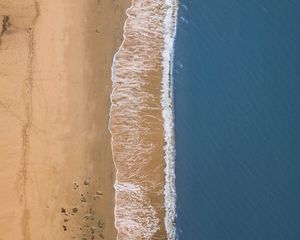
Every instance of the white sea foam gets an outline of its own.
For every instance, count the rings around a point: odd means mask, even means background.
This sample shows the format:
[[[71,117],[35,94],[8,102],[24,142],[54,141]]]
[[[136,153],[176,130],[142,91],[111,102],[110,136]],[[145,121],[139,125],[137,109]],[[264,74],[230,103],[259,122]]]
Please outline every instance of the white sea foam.
[[[139,124],[145,122],[162,121],[157,117],[143,112],[161,110],[162,112],[165,143],[164,149],[165,155],[165,184],[164,188],[165,204],[165,217],[164,222],[169,240],[176,239],[175,222],[176,215],[175,206],[176,199],[175,186],[175,173],[174,168],[175,148],[172,83],[171,74],[172,70],[173,48],[176,29],[177,9],[177,0],[133,0],[132,5],[126,12],[128,17],[124,26],[123,42],[113,59],[112,72],[113,89],[111,96],[111,104],[109,126],[113,158],[116,167],[115,196],[115,223],[118,233],[117,239],[151,239],[160,228],[160,224],[156,208],[147,197],[148,192],[155,188],[152,183],[144,176],[143,167],[152,159],[148,157],[155,151],[156,144],[141,140],[153,131],[150,126]],[[156,61],[162,62],[162,79],[161,106],[155,106],[155,96],[148,92],[143,91],[144,86],[149,83],[143,81],[142,76],[146,76],[157,69]],[[159,39],[163,40],[161,60],[153,49],[153,47]],[[132,39],[139,40],[134,46],[128,45]],[[160,15],[152,14],[156,9],[161,10]]]
[[[180,5],[186,10],[188,10],[188,7],[184,4]]]
[[[164,40],[163,63],[162,93],[161,101],[164,121],[165,145],[164,149],[165,151],[165,161],[166,165],[165,170],[165,186],[164,190],[165,198],[165,209],[166,213],[165,218],[165,224],[169,240],[174,240],[176,237],[176,228],[175,224],[176,216],[176,200],[175,177],[175,145],[173,101],[173,91],[172,74],[174,46],[176,32],[178,4],[177,0],[166,0],[168,7],[164,23]]]
[[[189,22],[187,19],[182,16],[180,18],[184,23],[188,24]]]

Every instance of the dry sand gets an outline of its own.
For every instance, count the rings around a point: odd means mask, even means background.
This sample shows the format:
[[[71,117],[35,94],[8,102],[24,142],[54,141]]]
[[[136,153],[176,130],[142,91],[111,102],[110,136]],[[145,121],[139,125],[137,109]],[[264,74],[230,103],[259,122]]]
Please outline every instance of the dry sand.
[[[126,17],[125,10],[130,4],[129,0],[0,0],[0,28],[1,32],[0,49],[0,210],[0,240],[87,239],[103,239],[115,239],[116,233],[114,226],[114,168],[111,155],[110,136],[108,129],[108,124],[111,87],[111,68],[112,58],[122,39],[123,25]]]

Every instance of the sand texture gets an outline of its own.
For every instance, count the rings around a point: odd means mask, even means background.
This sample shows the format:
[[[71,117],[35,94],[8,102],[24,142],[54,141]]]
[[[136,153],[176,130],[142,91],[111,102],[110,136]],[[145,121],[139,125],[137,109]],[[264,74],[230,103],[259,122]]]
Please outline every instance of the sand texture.
[[[115,239],[116,233],[114,226],[114,186],[115,172],[111,154],[110,135],[108,127],[111,86],[111,71],[112,57],[122,41],[123,25],[126,17],[125,12],[131,2],[127,0],[11,0],[0,0],[0,147],[0,207],[0,240],[107,239]]]

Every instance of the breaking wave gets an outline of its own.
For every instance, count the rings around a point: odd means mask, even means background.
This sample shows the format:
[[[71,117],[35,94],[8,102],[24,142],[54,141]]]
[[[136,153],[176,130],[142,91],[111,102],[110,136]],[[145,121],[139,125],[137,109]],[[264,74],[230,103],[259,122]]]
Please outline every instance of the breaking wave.
[[[111,133],[111,142],[113,158],[116,167],[115,196],[115,225],[118,232],[118,239],[127,239],[136,240],[145,239],[175,239],[175,203],[176,199],[174,161],[175,157],[173,101],[171,73],[178,4],[176,0],[133,0],[132,5],[126,12],[128,16],[124,28],[124,40],[113,60],[112,73],[113,90],[112,90],[109,128]]]

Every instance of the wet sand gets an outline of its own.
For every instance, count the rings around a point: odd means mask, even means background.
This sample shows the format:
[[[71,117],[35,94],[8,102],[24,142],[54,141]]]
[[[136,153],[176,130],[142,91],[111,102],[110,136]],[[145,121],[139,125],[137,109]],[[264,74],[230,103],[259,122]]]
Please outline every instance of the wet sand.
[[[126,17],[125,12],[131,1],[95,0],[87,1],[31,0],[16,1],[12,0],[0,0],[1,35],[0,48],[0,190],[0,239],[27,239],[94,239],[116,239],[116,232],[114,225],[114,188],[115,172],[111,154],[111,141],[108,125],[111,87],[111,69],[112,57],[121,43],[124,22]]]
[[[110,128],[112,136],[113,157],[117,168],[116,181],[116,226],[118,230],[119,240],[164,239],[175,239],[170,231],[169,222],[173,223],[171,218],[166,220],[166,207],[172,210],[172,203],[170,198],[166,199],[170,194],[166,194],[166,178],[168,170],[165,158],[166,151],[165,126],[166,116],[172,115],[172,103],[162,98],[164,94],[170,99],[170,73],[169,68],[170,62],[166,56],[171,56],[172,46],[169,50],[165,45],[166,33],[174,31],[176,1],[168,1],[134,0],[131,8],[127,12],[128,16],[124,33],[125,39],[114,59],[113,78],[113,89]],[[170,117],[168,127],[172,129],[173,121]],[[172,9],[171,16],[166,14]],[[167,18],[170,24],[165,23]],[[167,43],[171,45],[172,39]],[[165,222],[168,222],[168,229]],[[167,86],[163,90],[163,85]]]

